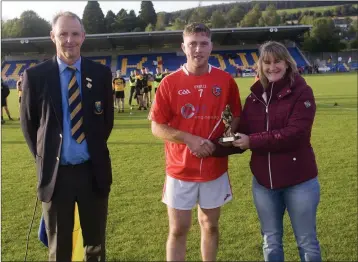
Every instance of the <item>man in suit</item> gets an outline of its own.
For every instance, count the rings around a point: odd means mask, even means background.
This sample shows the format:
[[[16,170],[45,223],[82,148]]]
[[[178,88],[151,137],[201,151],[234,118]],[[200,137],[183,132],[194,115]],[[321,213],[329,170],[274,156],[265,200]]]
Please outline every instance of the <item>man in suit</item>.
[[[112,182],[111,164],[107,145],[107,141],[113,126],[113,116],[112,75],[109,68],[81,57],[80,52],[81,46],[85,38],[85,32],[82,22],[78,16],[70,12],[62,12],[55,16],[52,23],[51,39],[56,44],[56,54],[53,58],[25,71],[23,78],[23,89],[21,107],[21,126],[27,143],[36,161],[38,184],[38,198],[42,201],[42,205],[48,239],[50,261],[71,261],[75,202],[77,202],[82,230],[86,261],[105,261],[105,233],[110,186]]]

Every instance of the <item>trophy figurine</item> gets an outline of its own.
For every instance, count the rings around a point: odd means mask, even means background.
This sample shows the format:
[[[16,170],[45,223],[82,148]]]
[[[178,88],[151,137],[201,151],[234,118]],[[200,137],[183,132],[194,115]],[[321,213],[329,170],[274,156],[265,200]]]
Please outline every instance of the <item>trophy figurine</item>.
[[[232,113],[230,107],[230,105],[226,105],[224,110],[221,115],[221,118],[225,126],[225,130],[223,136],[219,140],[220,143],[225,144],[231,144],[231,142],[235,141],[235,140],[240,138],[240,136],[232,133],[231,128],[231,126],[233,118]]]

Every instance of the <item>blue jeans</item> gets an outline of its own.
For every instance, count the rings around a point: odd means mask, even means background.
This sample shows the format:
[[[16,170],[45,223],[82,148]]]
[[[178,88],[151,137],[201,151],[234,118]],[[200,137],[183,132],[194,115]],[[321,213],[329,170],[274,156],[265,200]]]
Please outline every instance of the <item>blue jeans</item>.
[[[286,208],[290,217],[298,248],[301,261],[322,261],[319,242],[316,233],[316,214],[317,208],[320,198],[320,186],[317,177],[297,185],[281,189],[273,190],[269,189],[258,184],[257,180],[253,177],[252,189],[254,202],[260,222],[263,239],[263,252],[265,261],[284,261],[284,256],[282,240],[283,234],[283,218]]]

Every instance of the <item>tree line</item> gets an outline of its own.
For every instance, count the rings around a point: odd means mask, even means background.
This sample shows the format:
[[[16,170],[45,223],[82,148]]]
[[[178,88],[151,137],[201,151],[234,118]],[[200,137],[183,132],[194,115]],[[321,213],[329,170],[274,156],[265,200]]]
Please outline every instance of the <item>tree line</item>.
[[[102,9],[97,1],[89,1],[85,7],[82,19],[87,34],[131,32],[174,30],[182,30],[187,23],[200,21],[212,28],[252,27],[261,26],[272,26],[298,24],[308,24],[313,25],[313,29],[304,36],[302,47],[307,51],[337,51],[347,48],[357,48],[357,20],[353,21],[347,18],[346,23],[351,24],[347,30],[341,30],[335,26],[331,17],[356,15],[358,11],[355,5],[349,2],[325,1],[304,2],[300,1],[252,2],[222,4],[188,9],[169,13],[165,12],[156,13],[152,1],[141,1],[139,15],[133,10],[128,11],[122,8],[117,14],[110,10],[104,17]],[[2,38],[27,37],[48,36],[51,29],[50,24],[33,11],[25,11],[17,18],[2,22]],[[338,5],[322,12],[307,10],[293,13],[281,12],[277,9]]]

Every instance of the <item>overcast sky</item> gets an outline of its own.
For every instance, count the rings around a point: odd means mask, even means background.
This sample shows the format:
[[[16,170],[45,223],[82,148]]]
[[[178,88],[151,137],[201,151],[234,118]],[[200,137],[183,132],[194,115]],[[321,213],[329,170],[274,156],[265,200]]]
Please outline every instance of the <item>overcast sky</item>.
[[[82,17],[84,8],[88,1],[5,1],[1,1],[1,7],[2,19],[6,20],[16,18],[14,17],[19,17],[22,12],[28,10],[33,10],[41,17],[48,21],[51,21],[53,16],[60,11],[71,11],[75,13],[80,17]],[[199,1],[152,1],[156,12],[164,11],[167,12],[171,12],[196,7],[199,5]],[[140,1],[99,1],[100,6],[105,16],[108,10],[112,10],[115,14],[122,8],[129,10],[133,9],[136,13],[138,15],[140,8]],[[204,6],[232,2],[237,2],[235,1],[201,1],[201,5]]]

